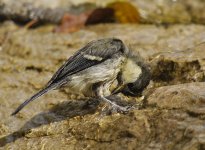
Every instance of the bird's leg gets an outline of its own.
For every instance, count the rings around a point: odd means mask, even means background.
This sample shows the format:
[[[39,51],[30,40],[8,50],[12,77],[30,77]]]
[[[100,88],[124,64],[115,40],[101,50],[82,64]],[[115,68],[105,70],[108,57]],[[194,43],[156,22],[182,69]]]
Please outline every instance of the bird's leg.
[[[104,90],[103,86],[100,86],[97,90],[97,95],[101,100],[105,101],[110,104],[113,108],[116,108],[121,111],[128,111],[129,109],[129,107],[127,107],[119,106],[119,105],[104,97],[103,88]]]

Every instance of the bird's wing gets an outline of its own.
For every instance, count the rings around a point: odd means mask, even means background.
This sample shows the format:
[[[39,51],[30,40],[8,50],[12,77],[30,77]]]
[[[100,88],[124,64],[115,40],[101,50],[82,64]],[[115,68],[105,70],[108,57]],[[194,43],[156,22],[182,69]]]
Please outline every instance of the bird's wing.
[[[103,40],[93,41],[91,42],[81,49],[66,61],[54,75],[48,83],[48,85],[50,85],[54,83],[60,82],[65,79],[69,76],[81,71],[85,69],[98,64],[105,60],[110,58],[113,54],[115,54],[119,52],[123,53],[124,51],[124,46],[121,40],[115,39],[101,39]]]

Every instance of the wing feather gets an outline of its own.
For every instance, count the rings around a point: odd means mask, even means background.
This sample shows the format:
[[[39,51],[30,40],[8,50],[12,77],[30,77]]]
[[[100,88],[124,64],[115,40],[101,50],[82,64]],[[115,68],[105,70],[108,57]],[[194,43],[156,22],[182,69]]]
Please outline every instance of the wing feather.
[[[83,70],[90,67],[98,64],[108,59],[114,54],[118,53],[119,52],[123,53],[124,47],[123,43],[121,40],[112,38],[114,39],[100,39],[102,40],[93,41],[89,43],[78,51],[63,64],[57,72],[56,72],[48,83],[47,86],[51,84],[56,83],[60,81],[65,79],[67,77]],[[92,57],[97,57],[102,59],[89,59],[84,55]]]

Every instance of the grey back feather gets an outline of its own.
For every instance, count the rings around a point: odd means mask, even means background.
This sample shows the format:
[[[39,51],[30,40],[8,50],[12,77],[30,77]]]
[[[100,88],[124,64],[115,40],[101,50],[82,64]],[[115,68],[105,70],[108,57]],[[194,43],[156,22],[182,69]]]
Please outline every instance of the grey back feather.
[[[78,51],[64,63],[57,72],[56,72],[48,83],[48,85],[55,83],[66,78],[66,77],[74,74],[85,69],[98,64],[108,59],[115,54],[120,52],[123,53],[124,53],[124,45],[121,40],[117,39],[101,39],[99,40],[93,41],[89,43]],[[94,60],[88,59],[84,56],[86,55],[103,58],[100,60]]]

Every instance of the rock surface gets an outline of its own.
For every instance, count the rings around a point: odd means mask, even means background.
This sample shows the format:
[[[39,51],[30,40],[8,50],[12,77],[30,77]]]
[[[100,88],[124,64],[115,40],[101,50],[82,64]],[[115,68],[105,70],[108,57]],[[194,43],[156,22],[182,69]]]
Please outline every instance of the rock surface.
[[[147,23],[162,24],[160,23],[166,24],[181,23],[185,24],[190,23],[194,23],[205,24],[205,12],[204,10],[205,4],[203,0],[159,0],[155,1],[151,0],[126,0],[131,3],[139,10],[141,15],[142,21]],[[37,1],[29,0],[20,0],[16,1],[10,0],[0,0],[0,8],[6,8],[1,10],[0,11],[9,13],[10,11],[13,15],[22,14],[23,11],[23,16],[26,14],[28,9],[25,7],[31,7],[38,8],[40,7],[52,9],[56,9],[56,8],[69,10],[72,12],[80,12],[85,8],[81,7],[78,10],[77,7],[83,5],[88,4],[95,5],[98,7],[103,7],[110,3],[116,1],[120,1],[118,0],[68,0],[35,0]],[[52,22],[58,22],[59,20],[58,16],[56,16]],[[8,7],[4,7],[5,3]],[[34,13],[33,15],[40,15]],[[25,9],[21,9],[22,6]],[[14,10],[15,7],[18,10]],[[58,14],[61,15],[61,13]]]
[[[0,31],[1,35],[0,40],[1,46],[0,57],[0,103],[0,143],[1,149],[109,149],[205,149],[205,108],[205,85],[204,80],[205,64],[204,45],[205,33],[205,27],[201,25],[175,25],[168,27],[149,25],[100,25],[87,27],[77,32],[70,34],[62,34],[52,33],[53,26],[47,26],[32,30],[28,30],[24,28],[20,28],[11,22],[6,22],[1,25]],[[146,100],[142,109],[130,111],[126,114],[117,113],[103,114],[101,110],[103,107],[96,104],[88,105],[86,100],[76,100],[62,91],[53,91],[30,104],[15,117],[10,116],[11,112],[21,103],[42,87],[49,79],[59,66],[75,51],[91,40],[111,36],[115,36],[125,41],[125,43],[130,44],[134,51],[139,51],[142,56],[149,62],[152,70],[153,80],[144,94]]]

